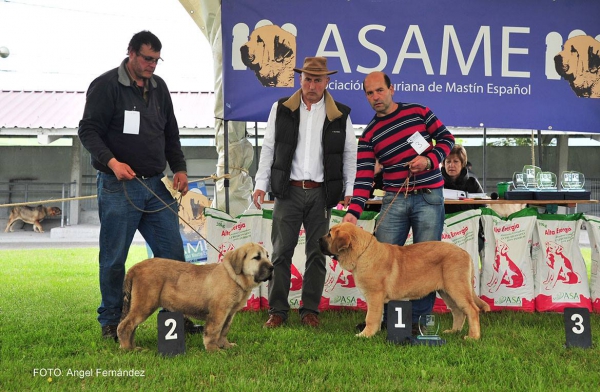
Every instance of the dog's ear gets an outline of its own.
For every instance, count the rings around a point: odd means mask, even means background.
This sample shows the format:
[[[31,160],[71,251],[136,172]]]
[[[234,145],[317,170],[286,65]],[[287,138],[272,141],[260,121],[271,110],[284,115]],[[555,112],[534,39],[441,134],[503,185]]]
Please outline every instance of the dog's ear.
[[[287,58],[291,57],[294,53],[295,47],[290,46],[290,44],[283,38],[278,35],[274,36],[274,55],[278,62],[283,62]]]
[[[226,253],[224,261],[229,263],[232,267],[235,273],[238,275],[242,274],[243,266],[246,255],[246,251],[242,249],[236,249]]]
[[[334,238],[333,238],[331,250],[333,254],[338,254],[345,250],[349,249],[351,244],[351,239],[350,234],[346,232],[341,230],[337,230]]]
[[[594,46],[589,46],[588,49],[588,68],[591,73],[598,73],[600,69],[600,50],[597,48],[592,47]]]

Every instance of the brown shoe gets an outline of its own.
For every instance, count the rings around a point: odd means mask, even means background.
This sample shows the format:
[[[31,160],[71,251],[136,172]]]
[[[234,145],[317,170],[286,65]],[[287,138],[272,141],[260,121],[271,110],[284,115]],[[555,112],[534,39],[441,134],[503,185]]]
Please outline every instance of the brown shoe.
[[[283,325],[285,321],[285,320],[282,316],[275,314],[270,314],[269,318],[265,324],[262,326],[265,328],[277,328]]]
[[[303,324],[307,326],[314,327],[314,328],[319,327],[320,323],[320,322],[317,315],[313,313],[309,313],[302,317],[301,322]]]

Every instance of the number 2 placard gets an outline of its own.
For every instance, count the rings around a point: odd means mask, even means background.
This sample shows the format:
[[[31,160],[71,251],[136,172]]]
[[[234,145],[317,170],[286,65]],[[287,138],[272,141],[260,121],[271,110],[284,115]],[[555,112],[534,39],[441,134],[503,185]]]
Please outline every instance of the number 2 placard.
[[[163,355],[167,355],[171,356],[185,353],[185,343],[184,320],[183,314],[179,312],[173,312],[163,311],[158,313],[157,321],[158,333],[158,351]]]

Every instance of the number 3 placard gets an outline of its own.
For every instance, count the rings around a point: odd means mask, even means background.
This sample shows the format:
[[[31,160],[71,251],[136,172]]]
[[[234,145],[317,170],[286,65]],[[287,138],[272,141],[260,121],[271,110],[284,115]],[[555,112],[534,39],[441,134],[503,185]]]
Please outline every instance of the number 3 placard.
[[[589,309],[585,308],[564,308],[564,319],[566,338],[566,347],[573,347],[590,348],[592,344]]]

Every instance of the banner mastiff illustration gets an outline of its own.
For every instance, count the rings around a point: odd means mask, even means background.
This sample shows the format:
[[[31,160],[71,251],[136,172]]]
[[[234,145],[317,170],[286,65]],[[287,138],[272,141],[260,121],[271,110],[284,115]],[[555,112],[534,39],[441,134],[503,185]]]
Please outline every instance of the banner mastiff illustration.
[[[600,25],[597,21],[600,14],[600,2],[596,0],[423,0],[419,1],[381,0],[282,1],[278,0],[222,0],[224,114],[226,120],[265,122],[272,105],[277,99],[291,95],[299,88],[297,75],[293,71],[307,56],[324,56],[328,58],[328,68],[339,71],[329,79],[328,89],[334,97],[352,108],[351,118],[354,124],[367,124],[374,115],[362,90],[362,80],[371,71],[384,71],[390,76],[396,92],[395,99],[402,102],[416,102],[429,106],[446,125],[457,127],[480,127],[599,132],[600,114]]]

